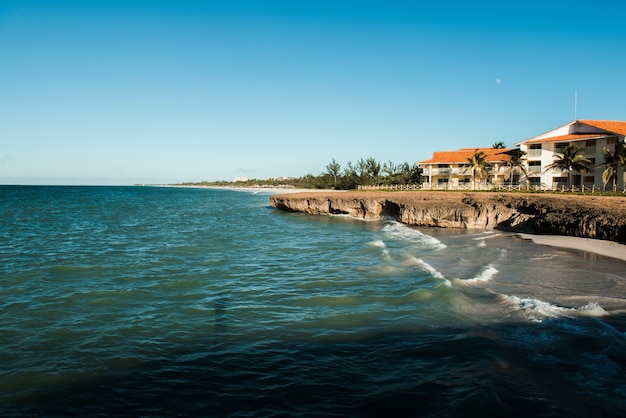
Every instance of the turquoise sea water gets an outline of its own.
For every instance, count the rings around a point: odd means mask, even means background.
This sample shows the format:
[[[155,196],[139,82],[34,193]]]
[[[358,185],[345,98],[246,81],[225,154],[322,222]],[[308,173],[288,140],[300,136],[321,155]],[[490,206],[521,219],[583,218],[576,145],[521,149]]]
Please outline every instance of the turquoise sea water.
[[[269,194],[226,190],[146,187],[0,187],[0,416],[247,416],[623,416],[626,406],[626,262],[577,251],[536,245],[508,233],[410,228],[391,221],[363,221],[345,217],[320,217],[282,212],[269,207]]]

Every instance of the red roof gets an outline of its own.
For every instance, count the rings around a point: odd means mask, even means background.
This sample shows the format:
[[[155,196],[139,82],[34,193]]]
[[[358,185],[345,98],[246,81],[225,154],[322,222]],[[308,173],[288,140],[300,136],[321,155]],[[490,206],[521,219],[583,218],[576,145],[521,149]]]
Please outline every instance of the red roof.
[[[569,141],[601,138],[607,135],[616,134],[626,136],[626,122],[622,121],[592,120],[578,120],[563,126],[562,128],[569,126],[570,128],[579,124],[588,125],[586,126],[594,128],[607,132],[605,133],[596,132],[586,133],[576,133],[564,135],[552,136],[536,139],[536,137],[522,141],[515,145],[519,145],[522,143],[539,143],[546,142]]]
[[[430,159],[418,162],[418,164],[455,163],[467,163],[469,158],[477,151],[482,151],[486,156],[486,161],[493,163],[496,162],[504,162],[509,161],[511,157],[506,153],[515,149],[513,148],[502,148],[498,149],[494,148],[463,148],[456,151],[442,151],[434,152],[432,158]]]
[[[626,135],[626,122],[622,121],[614,121],[592,120],[579,120],[579,122],[601,129],[612,133],[616,133],[620,135]]]
[[[550,137],[527,141],[530,143],[559,142],[557,141],[569,141],[578,140],[595,139],[607,136],[603,134],[569,134],[565,135]]]

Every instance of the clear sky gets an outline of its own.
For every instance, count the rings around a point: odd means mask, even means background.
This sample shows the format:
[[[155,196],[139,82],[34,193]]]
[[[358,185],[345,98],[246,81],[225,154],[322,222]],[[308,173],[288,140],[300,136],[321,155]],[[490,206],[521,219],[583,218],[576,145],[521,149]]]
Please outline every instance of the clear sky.
[[[433,151],[488,146],[502,140],[507,146],[570,122],[575,119],[626,120],[626,1],[470,1],[264,0],[253,1],[149,0],[0,0],[0,184],[121,184],[229,180],[239,175],[259,179],[322,173],[333,157],[342,165],[372,156],[380,162],[411,163],[429,158]]]

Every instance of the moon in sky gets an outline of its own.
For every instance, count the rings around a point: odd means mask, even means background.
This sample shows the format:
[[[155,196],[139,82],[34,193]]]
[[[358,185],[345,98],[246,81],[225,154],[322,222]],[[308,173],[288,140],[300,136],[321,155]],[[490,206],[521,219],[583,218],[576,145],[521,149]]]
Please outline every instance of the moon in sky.
[[[496,84],[500,84],[501,82],[502,81],[498,78],[495,80]]]

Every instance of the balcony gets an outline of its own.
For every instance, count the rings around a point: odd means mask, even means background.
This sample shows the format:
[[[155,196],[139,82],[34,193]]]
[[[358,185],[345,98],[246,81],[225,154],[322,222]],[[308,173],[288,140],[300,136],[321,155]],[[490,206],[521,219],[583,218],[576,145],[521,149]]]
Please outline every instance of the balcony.
[[[424,174],[429,175],[453,175],[462,174],[464,173],[463,169],[457,168],[453,168],[447,167],[449,168],[428,168],[424,170]]]

